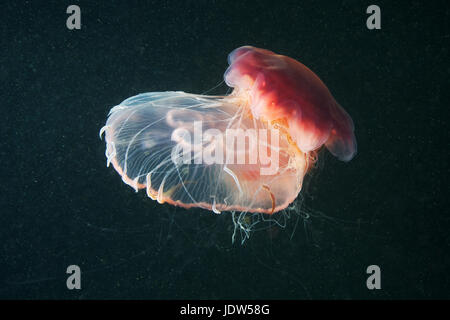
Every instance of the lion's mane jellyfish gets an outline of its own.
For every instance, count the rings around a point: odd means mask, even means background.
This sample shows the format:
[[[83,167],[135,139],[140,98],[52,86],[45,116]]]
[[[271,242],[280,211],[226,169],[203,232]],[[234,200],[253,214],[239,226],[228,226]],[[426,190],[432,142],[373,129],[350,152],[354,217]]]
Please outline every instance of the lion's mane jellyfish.
[[[224,75],[225,83],[234,89],[229,96],[212,96],[192,94],[176,91],[144,93],[127,99],[110,110],[106,124],[100,131],[100,136],[105,132],[107,165],[112,164],[125,183],[137,190],[144,189],[149,197],[155,200],[186,208],[199,207],[219,213],[225,211],[272,214],[285,208],[296,199],[302,187],[303,179],[314,158],[315,152],[323,145],[340,160],[349,161],[356,154],[356,143],[352,119],[335,100],[323,82],[308,68],[294,59],[265,50],[246,46],[235,49],[228,57],[229,66]]]

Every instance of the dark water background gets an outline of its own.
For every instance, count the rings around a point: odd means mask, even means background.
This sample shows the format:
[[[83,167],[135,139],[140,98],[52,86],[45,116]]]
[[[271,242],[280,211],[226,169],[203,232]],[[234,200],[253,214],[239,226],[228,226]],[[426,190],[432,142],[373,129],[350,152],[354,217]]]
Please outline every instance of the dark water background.
[[[184,2],[82,1],[9,1],[1,6],[1,31],[0,78],[1,84],[0,283],[0,298],[53,298],[76,299],[105,298],[144,298],[167,299],[192,298],[343,299],[449,298],[449,257],[448,132],[450,11],[448,1],[376,1],[382,12],[382,30],[370,31],[365,26],[368,1],[194,1]],[[293,217],[285,230],[272,229],[255,233],[243,246],[231,243],[232,222],[229,214],[216,215],[200,210],[185,210],[158,204],[123,184],[113,169],[105,167],[104,145],[97,133],[104,124],[110,107],[140,92],[175,90],[202,93],[219,83],[227,66],[226,55],[235,48],[247,44],[265,48],[300,60],[322,78],[338,101],[351,114],[356,126],[359,153],[350,163],[342,163],[322,151],[319,166],[307,179],[303,204],[310,214]],[[369,291],[366,287],[366,267],[374,263],[382,267],[382,291]],[[70,32],[66,27],[66,7],[72,3],[81,6],[82,30]],[[72,263],[82,267],[82,291],[66,289],[66,267]],[[224,84],[212,93],[226,93]]]

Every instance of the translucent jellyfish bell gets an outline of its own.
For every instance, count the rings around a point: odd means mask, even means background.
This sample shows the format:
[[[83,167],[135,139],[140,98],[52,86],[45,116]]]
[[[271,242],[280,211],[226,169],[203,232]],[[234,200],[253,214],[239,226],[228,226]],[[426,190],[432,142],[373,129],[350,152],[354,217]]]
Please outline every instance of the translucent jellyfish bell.
[[[295,60],[262,49],[246,46],[234,50],[229,56],[230,65],[225,74],[225,82],[235,90],[228,96],[212,96],[198,95],[181,92],[157,92],[141,94],[130,98],[111,109],[106,124],[100,131],[100,136],[105,132],[107,165],[112,164],[125,183],[137,190],[145,189],[149,197],[161,203],[165,202],[186,208],[199,207],[218,213],[222,211],[239,211],[271,214],[287,207],[297,196],[301,189],[303,180],[311,161],[310,154],[325,144],[328,149],[341,160],[350,160],[356,152],[356,142],[351,118],[336,102],[320,79],[310,70]]]

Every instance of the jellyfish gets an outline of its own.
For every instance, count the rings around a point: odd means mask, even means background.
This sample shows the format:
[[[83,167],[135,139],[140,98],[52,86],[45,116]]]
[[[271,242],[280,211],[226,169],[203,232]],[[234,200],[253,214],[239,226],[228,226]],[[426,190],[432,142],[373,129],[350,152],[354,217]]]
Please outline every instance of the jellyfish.
[[[140,94],[127,99],[110,110],[105,126],[100,131],[100,138],[105,133],[107,166],[112,165],[124,182],[137,191],[143,189],[150,198],[159,202],[186,208],[198,207],[218,213],[225,211],[254,213],[271,215],[288,207],[300,193],[305,175],[313,164],[317,152],[323,145],[339,160],[350,161],[356,153],[356,142],[352,119],[336,101],[320,78],[301,63],[289,57],[277,54],[271,51],[250,46],[243,46],[232,51],[228,57],[229,66],[224,75],[224,82],[234,90],[228,95],[217,96],[193,94],[180,91],[154,92]]]

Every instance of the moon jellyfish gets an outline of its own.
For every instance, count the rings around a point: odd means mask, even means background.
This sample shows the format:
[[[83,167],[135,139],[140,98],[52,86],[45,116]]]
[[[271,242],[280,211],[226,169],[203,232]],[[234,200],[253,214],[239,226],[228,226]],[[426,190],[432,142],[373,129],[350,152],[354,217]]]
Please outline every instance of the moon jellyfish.
[[[143,189],[152,200],[186,208],[198,207],[218,213],[230,210],[233,214],[233,221],[246,231],[250,229],[246,214],[259,214],[267,217],[288,207],[297,197],[302,188],[303,178],[314,161],[317,150],[324,146],[341,161],[350,161],[356,153],[356,142],[352,120],[345,110],[337,103],[323,82],[308,68],[294,59],[266,50],[248,46],[235,49],[228,57],[229,66],[224,75],[225,84],[233,88],[232,94],[221,96],[200,95],[177,91],[143,93],[127,99],[110,110],[106,124],[100,131],[100,136],[105,133],[107,166],[112,164],[124,182],[136,190]],[[240,212],[239,219],[234,219],[236,212]]]

